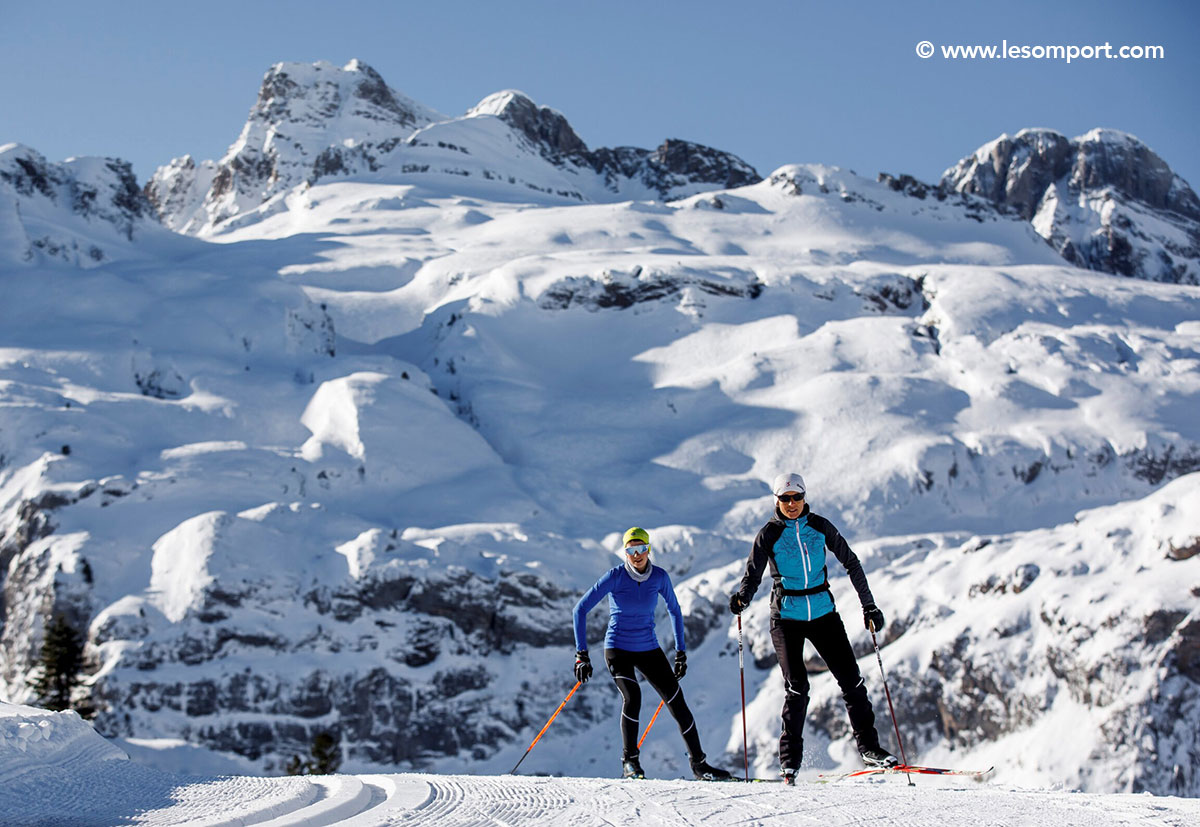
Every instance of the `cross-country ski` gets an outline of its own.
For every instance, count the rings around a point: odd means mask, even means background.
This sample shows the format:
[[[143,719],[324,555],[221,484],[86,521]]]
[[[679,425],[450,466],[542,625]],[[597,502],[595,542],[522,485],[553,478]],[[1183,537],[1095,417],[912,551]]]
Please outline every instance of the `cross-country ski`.
[[[817,776],[819,781],[828,782],[886,774],[949,776],[957,776],[964,777],[977,781],[984,781],[994,773],[994,766],[984,770],[973,770],[955,769],[908,765],[897,765],[888,767],[869,767],[849,772],[829,774],[822,773]]]

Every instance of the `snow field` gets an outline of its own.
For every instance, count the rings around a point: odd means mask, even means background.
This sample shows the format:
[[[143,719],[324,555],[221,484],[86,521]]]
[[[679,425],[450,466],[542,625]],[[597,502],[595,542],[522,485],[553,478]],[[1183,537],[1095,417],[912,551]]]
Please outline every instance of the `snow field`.
[[[791,823],[856,824],[881,820],[904,825],[1054,825],[1080,823],[1103,825],[1185,825],[1200,816],[1200,802],[1184,799],[1113,795],[1101,796],[947,784],[945,779],[918,779],[916,788],[906,788],[899,778],[800,786],[723,784],[650,780],[639,782],[577,777],[479,776],[417,774],[267,778],[239,776],[207,777],[174,775],[132,762],[75,715],[0,703],[0,763],[4,772],[0,789],[0,821],[7,825],[94,825],[107,824],[301,827],[423,824],[452,826],[481,824],[580,825],[740,823],[765,824],[786,818]]]
[[[94,825],[105,824],[303,827],[427,824],[445,826],[492,824],[551,825],[668,825],[717,823],[850,825],[881,822],[904,825],[1113,825],[1186,825],[1200,816],[1200,802],[1188,799],[1124,795],[1093,795],[1003,788],[921,777],[909,788],[899,776],[814,784],[802,779],[798,786],[653,780],[639,781],[574,777],[482,776],[416,774],[269,778],[174,776],[115,757],[65,760],[62,750],[16,761],[6,752],[6,766],[23,768],[18,780],[0,786],[0,817],[6,825]],[[62,746],[84,740],[106,744],[81,723],[55,726],[45,740]],[[42,711],[0,704],[0,711],[9,723],[34,723],[46,717]]]

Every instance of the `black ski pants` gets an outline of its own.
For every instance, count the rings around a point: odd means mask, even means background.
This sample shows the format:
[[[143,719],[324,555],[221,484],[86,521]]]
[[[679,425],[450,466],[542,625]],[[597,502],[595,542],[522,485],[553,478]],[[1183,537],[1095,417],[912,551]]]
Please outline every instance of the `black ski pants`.
[[[663,700],[678,725],[693,764],[705,759],[694,718],[687,705],[672,668],[661,648],[638,652],[606,648],[604,652],[607,666],[622,696],[621,727],[623,746],[623,760],[638,757],[639,717],[641,702],[641,691],[634,669],[640,672]]]
[[[879,747],[873,709],[842,621],[837,612],[833,612],[813,620],[804,621],[773,618],[771,622],[771,637],[775,647],[785,684],[785,698],[781,712],[782,726],[779,747],[781,769],[799,769],[803,756],[803,726],[809,699],[809,683],[804,662],[803,648],[806,640],[811,642],[839,684],[859,750]]]

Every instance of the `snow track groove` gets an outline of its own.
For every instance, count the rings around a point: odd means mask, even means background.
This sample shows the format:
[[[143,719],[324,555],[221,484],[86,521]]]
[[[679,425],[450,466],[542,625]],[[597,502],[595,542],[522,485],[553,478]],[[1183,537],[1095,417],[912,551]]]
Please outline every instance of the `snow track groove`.
[[[54,768],[20,778],[0,789],[0,822],[3,826],[82,827],[123,824],[203,827],[399,827],[418,824],[440,827],[612,827],[635,824],[639,827],[786,825],[844,827],[884,823],[898,827],[993,827],[1056,827],[1073,824],[1100,827],[1181,827],[1200,823],[1200,800],[1140,795],[1103,795],[1010,789],[934,779],[909,788],[901,778],[829,785],[736,784],[669,780],[624,781],[620,779],[409,774],[290,777],[178,777],[127,761],[106,760],[73,773]]]
[[[527,777],[408,775],[360,777],[387,797],[365,800],[363,811],[339,824],[348,827],[389,827],[395,825],[434,825],[448,827],[559,825],[586,827],[693,825],[739,825],[818,824],[830,827],[883,823],[905,827],[1008,825],[1030,827],[1070,824],[1184,827],[1200,820],[1200,801],[1136,796],[1110,796],[1010,790],[946,784],[942,779],[913,788],[887,781],[831,787],[721,784],[674,780],[629,781],[614,779]],[[310,808],[298,811],[280,824],[321,825],[333,822],[312,819]]]
[[[386,822],[391,824],[436,823],[450,827],[461,825],[497,825],[539,823],[570,815],[574,798],[553,779],[450,776],[422,776],[431,789],[430,798],[421,806],[406,814],[400,820]]]
[[[374,802],[373,790],[357,777],[348,775],[314,776],[307,778],[319,795],[306,806],[263,823],[261,827],[292,827],[296,825],[334,824],[364,811]]]
[[[304,778],[268,778],[244,776],[199,778],[171,775],[125,760],[108,760],[73,771],[55,767],[42,768],[0,788],[0,823],[5,827],[87,825],[137,824],[142,825],[190,825],[194,827],[237,827],[265,822],[308,807],[320,798],[320,788]]]

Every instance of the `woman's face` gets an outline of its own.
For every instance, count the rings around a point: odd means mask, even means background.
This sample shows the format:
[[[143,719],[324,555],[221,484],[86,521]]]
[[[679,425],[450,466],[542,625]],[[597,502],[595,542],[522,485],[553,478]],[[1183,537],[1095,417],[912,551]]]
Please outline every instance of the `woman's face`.
[[[804,505],[804,495],[789,492],[777,497],[777,502],[780,510],[786,518],[790,520],[798,518]]]
[[[650,546],[638,540],[632,540],[625,546],[625,551],[634,569],[640,573],[645,571],[649,563],[649,558]]]

